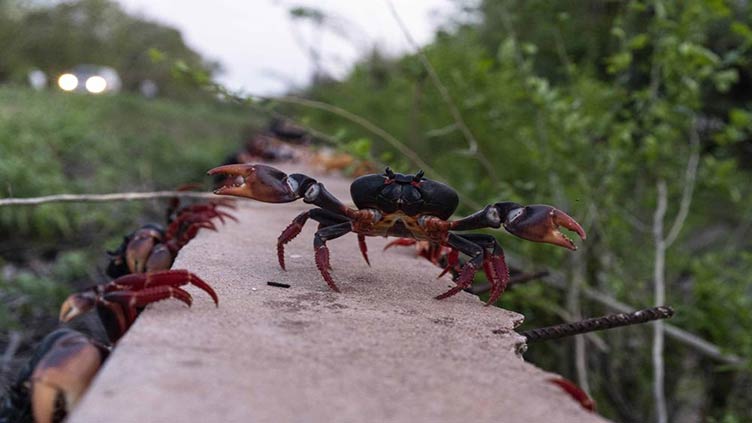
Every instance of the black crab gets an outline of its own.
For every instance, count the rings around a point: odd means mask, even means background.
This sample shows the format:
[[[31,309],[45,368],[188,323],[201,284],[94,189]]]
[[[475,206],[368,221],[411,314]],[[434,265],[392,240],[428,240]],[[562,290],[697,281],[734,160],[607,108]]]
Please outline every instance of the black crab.
[[[462,266],[456,279],[456,286],[436,297],[442,300],[469,287],[477,270],[482,267],[492,287],[487,304],[495,303],[504,291],[509,279],[509,272],[502,249],[495,237],[487,234],[467,233],[460,234],[455,232],[504,227],[511,234],[530,241],[548,243],[576,251],[576,244],[558,229],[563,227],[576,233],[584,240],[587,234],[571,216],[549,205],[522,205],[512,202],[501,202],[488,205],[478,212],[461,219],[450,220],[459,203],[458,194],[448,185],[425,178],[422,171],[408,175],[395,173],[388,167],[383,174],[371,174],[357,178],[350,186],[352,199],[357,209],[347,207],[327,190],[323,184],[304,174],[287,174],[273,167],[261,164],[237,164],[217,167],[208,171],[210,175],[226,175],[229,183],[216,189],[215,194],[244,197],[271,203],[286,203],[300,199],[317,207],[299,214],[279,237],[277,245],[280,266],[284,269],[284,245],[298,235],[309,218],[319,222],[319,228],[314,237],[315,263],[330,288],[340,292],[330,273],[329,254],[326,242],[352,232],[357,234],[361,252],[368,263],[365,236],[390,236],[420,240],[451,248],[469,256],[469,260]]]

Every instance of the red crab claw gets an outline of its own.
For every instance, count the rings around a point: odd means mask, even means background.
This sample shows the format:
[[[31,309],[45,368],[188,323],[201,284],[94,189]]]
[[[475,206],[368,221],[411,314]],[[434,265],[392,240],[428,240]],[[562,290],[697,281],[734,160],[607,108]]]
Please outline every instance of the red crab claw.
[[[283,172],[273,167],[259,164],[233,164],[214,168],[208,171],[209,175],[223,174],[228,176],[226,184],[214,190],[214,194],[228,195],[251,198],[259,201],[271,203],[282,203],[291,202],[301,197],[295,192],[298,187],[296,181]]]
[[[144,271],[146,263],[155,244],[161,240],[162,236],[157,230],[150,228],[143,228],[136,231],[132,239],[127,245],[125,254],[127,265],[131,272],[139,273]]]
[[[47,351],[38,351],[41,355],[30,377],[30,389],[31,405],[34,421],[42,423],[47,422],[59,421],[60,406],[61,400],[64,405],[64,412],[70,411],[79,400],[89,385],[108,354],[107,348],[78,332],[68,329],[60,329],[47,336],[40,347]]]
[[[560,231],[558,227],[563,227],[578,234],[581,239],[586,239],[586,233],[574,219],[562,211],[547,205],[539,205],[521,206],[511,208],[506,206],[506,213],[500,213],[504,218],[503,225],[507,231],[521,238],[536,242],[549,243],[573,250],[578,249],[573,241]]]
[[[152,272],[165,270],[169,270],[172,266],[175,256],[170,250],[168,246],[164,244],[157,244],[153,250],[146,263],[146,272]]]

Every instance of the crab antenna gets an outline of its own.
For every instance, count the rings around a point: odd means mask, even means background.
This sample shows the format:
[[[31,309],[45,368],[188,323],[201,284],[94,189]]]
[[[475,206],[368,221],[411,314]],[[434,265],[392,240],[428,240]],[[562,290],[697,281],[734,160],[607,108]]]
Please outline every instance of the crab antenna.
[[[419,170],[413,178],[413,181],[416,182],[420,182],[424,175],[424,171],[422,170],[423,169]]]
[[[385,170],[385,177],[386,175],[389,179],[393,179],[395,176],[394,172],[392,171],[390,167],[386,167]]]

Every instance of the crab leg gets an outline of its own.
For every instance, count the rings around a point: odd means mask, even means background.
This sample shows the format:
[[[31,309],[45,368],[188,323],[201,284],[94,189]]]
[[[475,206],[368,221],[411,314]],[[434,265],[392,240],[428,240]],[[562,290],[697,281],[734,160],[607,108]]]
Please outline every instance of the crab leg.
[[[368,255],[368,251],[366,241],[366,237],[362,234],[358,234],[358,238],[359,248],[362,255],[369,267],[371,266]]]
[[[326,245],[326,241],[338,238],[352,231],[351,222],[345,222],[340,224],[329,226],[318,231],[314,236],[314,241],[315,259],[317,267],[330,288],[336,292],[340,292],[329,272],[330,267],[329,256],[329,251]]]
[[[484,247],[485,252],[484,263],[484,270],[491,285],[491,291],[486,305],[490,305],[496,302],[506,288],[510,278],[509,274],[509,270],[504,257],[504,253],[498,242],[493,236],[484,234],[466,234],[461,237]]]
[[[461,269],[460,274],[455,282],[456,286],[434,298],[443,299],[452,296],[469,287],[472,283],[475,274],[478,268],[483,265],[485,251],[481,246],[458,235],[450,233],[446,243],[451,246],[472,257]]]
[[[286,229],[282,232],[278,238],[277,246],[278,260],[281,268],[285,271],[284,249],[284,245],[296,237],[300,232],[309,218],[313,219],[320,223],[319,228],[320,229],[342,223],[347,222],[347,218],[328,211],[323,209],[312,209],[297,215]]]
[[[117,291],[108,293],[103,296],[103,307],[98,309],[100,317],[105,314],[115,318],[119,329],[116,332],[114,327],[108,328],[108,335],[113,342],[117,341],[130,327],[136,319],[143,308],[152,303],[172,298],[176,299],[183,302],[190,307],[192,303],[192,298],[190,294],[179,287],[169,286],[156,286],[137,291]],[[116,303],[119,307],[119,311],[114,308]]]
[[[168,270],[152,273],[125,275],[113,281],[107,289],[107,293],[119,290],[137,291],[151,287],[160,286],[170,286],[175,287],[187,284],[189,283],[204,291],[212,298],[216,305],[218,305],[218,298],[216,293],[211,286],[210,286],[198,276],[186,270]]]

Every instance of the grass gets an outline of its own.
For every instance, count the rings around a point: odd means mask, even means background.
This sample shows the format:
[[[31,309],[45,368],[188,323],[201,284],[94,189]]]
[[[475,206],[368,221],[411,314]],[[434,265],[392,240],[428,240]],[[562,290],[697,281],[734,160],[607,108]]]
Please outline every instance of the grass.
[[[0,86],[0,197],[29,197],[62,193],[103,193],[171,189],[186,183],[209,183],[204,171],[216,165],[239,144],[241,133],[246,127],[260,126],[263,122],[237,107],[218,103],[181,103],[162,99],[150,100],[127,94],[100,96],[75,95],[49,91],[38,92],[16,87]],[[147,222],[162,222],[165,201],[131,203],[53,204],[34,207],[0,207],[0,353],[4,351],[9,331],[22,330],[24,340],[21,355],[38,339],[55,325],[59,304],[72,289],[102,281],[107,249],[114,249],[126,234]]]

